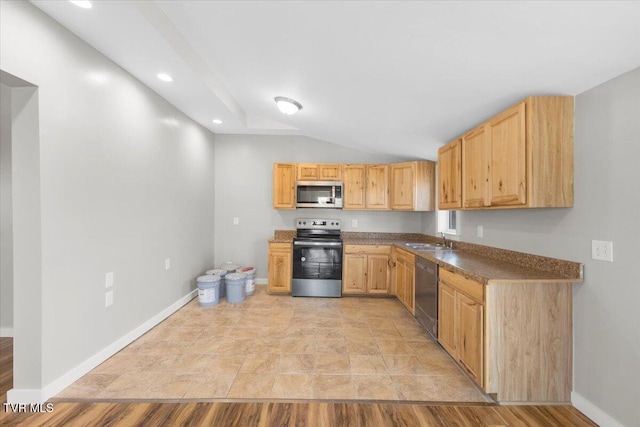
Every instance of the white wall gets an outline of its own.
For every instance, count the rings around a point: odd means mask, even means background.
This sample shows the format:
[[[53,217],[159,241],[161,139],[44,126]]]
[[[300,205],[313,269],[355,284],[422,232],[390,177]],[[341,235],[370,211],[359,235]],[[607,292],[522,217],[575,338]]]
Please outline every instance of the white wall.
[[[574,390],[579,401],[583,398],[624,425],[638,425],[640,410],[637,399],[640,394],[640,342],[638,306],[640,289],[637,270],[640,238],[640,229],[637,223],[640,216],[640,169],[637,164],[640,154],[640,69],[636,69],[575,97],[575,206],[569,209],[510,210],[485,212],[465,211],[462,216],[462,240],[482,244],[581,262],[585,264],[585,283],[574,285]],[[614,263],[591,260],[591,239],[614,241]],[[484,239],[476,238],[477,225],[484,225]],[[589,415],[595,417],[589,408],[576,404]],[[606,426],[607,419],[595,420]]]
[[[13,232],[11,180],[11,88],[0,83],[0,336],[12,335],[13,323]]]
[[[342,228],[346,231],[417,232],[422,230],[422,214],[418,212],[375,212],[326,209],[274,210],[272,206],[273,164],[277,162],[342,163],[392,163],[400,160],[396,158],[368,153],[344,147],[323,141],[300,136],[226,135],[217,134],[216,139],[216,228],[215,264],[231,261],[244,265],[256,265],[258,278],[267,277],[267,241],[276,229],[295,229],[294,219],[302,217],[338,218],[342,220]],[[358,228],[351,227],[352,219],[358,219]],[[238,217],[240,221],[238,226],[233,225],[233,217]]]
[[[42,296],[35,300],[18,299],[17,289],[20,285],[38,287],[39,283],[20,284],[15,277],[16,297],[15,314],[31,306],[42,307],[40,326],[42,351],[34,347],[31,355],[16,349],[15,359],[34,357],[43,362],[38,384],[24,383],[18,372],[14,379],[14,388],[34,388],[46,386],[190,292],[195,286],[195,279],[213,260],[214,204],[214,135],[190,120],[155,93],[27,2],[4,2],[0,3],[0,69],[38,85],[39,117],[40,196],[41,229],[42,281]],[[114,271],[114,305],[105,309],[105,275]],[[171,258],[172,269],[164,271],[165,258]],[[16,337],[22,333],[18,323],[14,326]],[[14,193],[14,210],[18,197]]]

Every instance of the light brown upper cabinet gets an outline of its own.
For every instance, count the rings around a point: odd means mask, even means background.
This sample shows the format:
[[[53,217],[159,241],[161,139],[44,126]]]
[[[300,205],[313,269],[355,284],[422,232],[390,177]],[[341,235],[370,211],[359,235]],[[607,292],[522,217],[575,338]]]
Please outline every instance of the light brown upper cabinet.
[[[296,164],[290,163],[276,163],[274,166],[273,189],[273,207],[277,209],[295,209],[296,205],[295,196]]]
[[[468,208],[488,206],[489,192],[489,143],[486,126],[483,125],[466,134],[462,139],[462,151],[463,165],[462,169],[463,185],[463,207]]]
[[[488,209],[554,207],[573,207],[573,96],[550,96],[546,97],[530,97],[497,115],[464,135],[461,142],[462,172],[462,209]],[[457,173],[453,160],[440,156],[439,188],[441,192]],[[441,209],[452,209],[460,207],[451,205],[443,197],[451,197],[448,186],[446,194],[439,197]],[[451,143],[441,149],[446,153]]]
[[[462,185],[461,180],[462,176],[461,137],[438,149],[438,156],[438,201],[439,209],[458,209],[462,208]]]
[[[344,194],[343,209],[360,210],[368,209],[373,210],[389,210],[389,165],[359,165],[345,165],[343,169]]]
[[[389,165],[367,165],[366,192],[366,208],[376,210],[387,210],[390,208],[389,199]]]
[[[342,164],[317,164],[299,163],[297,166],[297,180],[302,181],[340,181],[342,178]]]
[[[353,165],[349,164],[344,166],[343,195],[343,209],[361,210],[366,208],[366,165],[361,164]]]
[[[435,176],[435,163],[430,161],[415,161],[390,165],[391,185],[391,209],[396,210],[419,211],[432,211],[435,207],[435,190],[434,186]]]

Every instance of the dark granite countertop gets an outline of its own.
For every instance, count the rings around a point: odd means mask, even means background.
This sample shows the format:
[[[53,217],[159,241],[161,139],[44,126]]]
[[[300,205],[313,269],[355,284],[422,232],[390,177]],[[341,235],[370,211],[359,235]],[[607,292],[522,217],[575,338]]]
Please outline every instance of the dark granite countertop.
[[[454,250],[427,251],[414,249],[404,244],[410,242],[440,243],[440,239],[433,236],[416,233],[365,233],[343,232],[343,244],[366,245],[389,245],[398,247],[415,255],[437,263],[442,268],[452,272],[461,274],[470,279],[485,284],[489,282],[554,282],[583,282],[583,265],[580,263],[468,243],[464,242],[454,242]],[[268,242],[290,242],[295,235],[295,231],[289,230],[276,230],[275,237]]]

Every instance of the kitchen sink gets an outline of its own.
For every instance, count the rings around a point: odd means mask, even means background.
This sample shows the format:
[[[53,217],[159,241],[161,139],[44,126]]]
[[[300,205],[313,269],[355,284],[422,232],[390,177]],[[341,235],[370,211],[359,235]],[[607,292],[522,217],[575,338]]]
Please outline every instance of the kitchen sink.
[[[404,244],[406,246],[419,251],[423,251],[446,250],[450,250],[452,249],[448,247],[441,244],[427,243],[417,243],[409,242]]]

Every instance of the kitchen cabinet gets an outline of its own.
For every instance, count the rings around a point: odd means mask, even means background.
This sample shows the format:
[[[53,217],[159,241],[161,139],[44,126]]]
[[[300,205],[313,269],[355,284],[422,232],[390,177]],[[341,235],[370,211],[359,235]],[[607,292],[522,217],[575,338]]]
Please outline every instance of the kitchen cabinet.
[[[438,209],[445,210],[462,208],[462,142],[461,138],[457,138],[438,150]]]
[[[362,210],[366,208],[366,179],[367,175],[366,170],[366,165],[359,164],[355,165],[349,164],[344,166],[343,197],[343,209],[348,210]]]
[[[390,165],[390,174],[391,186],[390,190],[391,210],[421,211],[432,211],[435,207],[435,202],[434,198],[435,194],[435,163],[428,161],[415,161]]]
[[[400,302],[407,308],[412,315],[415,315],[415,255],[402,249],[395,248],[395,293]]]
[[[380,294],[384,295],[389,293],[391,274],[391,247],[386,245],[360,245],[346,244],[344,248],[343,294]]]
[[[572,292],[571,283],[528,280],[511,282],[507,280],[491,281],[483,284],[467,278],[462,275],[440,268],[438,312],[438,342],[483,390],[500,402],[570,402],[572,382]]]
[[[483,338],[484,286],[480,284],[445,270],[440,270],[438,299],[439,307],[439,323],[438,340],[445,349],[467,372],[482,388],[483,382]]]
[[[345,165],[343,171],[344,182],[343,195],[343,209],[350,210],[389,210],[389,165],[360,165]]]
[[[274,163],[273,188],[273,207],[276,209],[295,209],[296,207],[295,183],[296,179],[296,164],[290,163]]]
[[[270,293],[282,293],[286,294],[291,293],[292,273],[292,243],[275,243],[269,243],[268,254],[268,280],[267,291]]]
[[[551,207],[573,207],[573,96],[550,96],[545,97],[530,97],[511,107],[468,132],[461,139],[461,153],[462,209],[495,209]],[[449,183],[445,197],[449,197],[452,177],[458,177],[457,166],[448,155],[445,145],[445,157],[441,158],[439,181],[440,192]],[[446,200],[444,207],[449,210],[460,206],[446,207]]]
[[[367,165],[366,190],[366,208],[373,210],[387,210],[390,208],[389,199],[389,165]]]
[[[299,163],[297,166],[297,180],[302,181],[340,181],[342,178],[342,164],[319,164]]]

